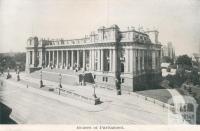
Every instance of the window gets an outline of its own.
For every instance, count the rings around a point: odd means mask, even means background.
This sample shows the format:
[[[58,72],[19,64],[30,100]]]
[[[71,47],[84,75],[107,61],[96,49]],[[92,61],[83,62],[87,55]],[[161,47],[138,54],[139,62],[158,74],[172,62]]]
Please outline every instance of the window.
[[[121,63],[121,72],[124,73],[124,63]]]
[[[126,38],[126,34],[124,33],[122,33],[121,36],[121,38]]]
[[[95,78],[93,79],[96,79],[96,75],[92,76]]]
[[[124,78],[121,78],[121,83],[124,83]]]
[[[108,82],[108,77],[103,77],[103,81]]]
[[[105,81],[108,82],[108,77],[105,77]]]

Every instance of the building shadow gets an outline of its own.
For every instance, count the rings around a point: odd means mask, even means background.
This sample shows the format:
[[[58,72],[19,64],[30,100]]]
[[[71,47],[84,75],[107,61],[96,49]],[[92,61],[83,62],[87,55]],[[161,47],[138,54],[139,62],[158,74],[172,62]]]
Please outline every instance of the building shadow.
[[[10,113],[11,115],[12,109],[11,108],[0,102],[0,124],[17,124],[17,122],[10,118]]]

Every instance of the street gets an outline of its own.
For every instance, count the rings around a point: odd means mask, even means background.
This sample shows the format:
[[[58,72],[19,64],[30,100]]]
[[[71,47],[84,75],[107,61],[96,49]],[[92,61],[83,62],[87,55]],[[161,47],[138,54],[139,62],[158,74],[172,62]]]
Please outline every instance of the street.
[[[1,87],[0,91],[0,95],[1,101],[12,109],[11,117],[19,123],[44,124],[82,124],[168,124],[168,110],[161,107],[157,105],[144,100],[133,95],[125,94],[117,96],[115,91],[109,91],[105,89],[98,88],[96,89],[97,95],[104,102],[98,105],[94,105],[88,104],[79,100],[73,99],[69,97],[63,96],[59,96],[58,94],[37,88],[34,88],[30,86],[27,88],[26,84],[19,82],[15,80],[4,80],[4,86]],[[83,90],[83,87],[80,92],[92,92],[90,87],[85,86]],[[26,78],[30,83],[36,83],[39,81],[34,78],[30,78]],[[51,85],[55,86],[55,83],[51,82],[45,81],[47,85]],[[26,75],[21,74],[21,78],[25,78]],[[73,86],[68,86],[68,87],[73,88]],[[74,90],[78,89],[74,87]]]

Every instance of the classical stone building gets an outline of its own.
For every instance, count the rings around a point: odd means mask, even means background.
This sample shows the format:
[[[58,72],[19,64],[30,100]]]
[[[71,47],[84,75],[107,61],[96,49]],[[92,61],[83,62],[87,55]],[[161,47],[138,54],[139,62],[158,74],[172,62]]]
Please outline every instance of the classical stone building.
[[[97,85],[120,89],[124,90],[133,91],[143,85],[148,85],[156,82],[160,80],[161,73],[160,69],[161,51],[161,46],[158,42],[158,31],[146,32],[140,32],[133,29],[129,29],[125,31],[121,31],[117,25],[114,25],[108,28],[104,27],[100,27],[97,32],[93,32],[89,35],[79,39],[65,40],[61,39],[57,40],[40,39],[40,40],[36,37],[31,37],[27,40],[26,67],[26,71],[29,72],[43,68],[58,68],[64,70],[78,70],[92,73],[92,74]],[[152,43],[149,37],[148,33],[155,33],[155,39],[156,43]]]

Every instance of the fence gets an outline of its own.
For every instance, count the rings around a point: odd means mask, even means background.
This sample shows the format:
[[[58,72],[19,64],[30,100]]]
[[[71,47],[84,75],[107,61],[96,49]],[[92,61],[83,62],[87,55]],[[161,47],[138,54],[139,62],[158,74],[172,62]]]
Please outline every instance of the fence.
[[[172,111],[173,112],[175,112],[175,107],[169,104],[165,103],[153,98],[145,96],[138,94],[137,94],[133,92],[134,93],[128,93],[131,95],[135,95],[136,97],[144,99],[145,101],[149,101],[150,102],[158,105],[166,109],[168,109]]]
[[[85,96],[81,95],[71,91],[64,89],[60,88],[56,88],[57,91],[61,93],[59,94],[63,93],[63,95],[68,95],[69,97],[78,99],[90,104],[94,104],[95,105],[100,103],[100,98],[94,98],[90,97],[92,98]]]
[[[135,95],[136,97],[141,98],[145,100],[158,105],[166,109],[169,109],[173,112],[175,112],[175,107],[169,104],[165,103],[153,98],[149,97],[134,93],[134,92],[126,90],[122,90],[123,93],[131,95]],[[111,86],[107,85],[109,84],[97,83],[96,87],[102,88],[110,90],[114,90],[115,88],[114,89],[113,85],[109,85]],[[88,85],[92,85],[93,84],[87,83]]]

